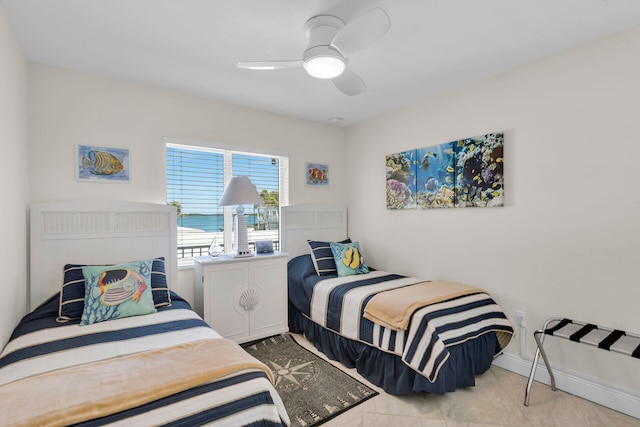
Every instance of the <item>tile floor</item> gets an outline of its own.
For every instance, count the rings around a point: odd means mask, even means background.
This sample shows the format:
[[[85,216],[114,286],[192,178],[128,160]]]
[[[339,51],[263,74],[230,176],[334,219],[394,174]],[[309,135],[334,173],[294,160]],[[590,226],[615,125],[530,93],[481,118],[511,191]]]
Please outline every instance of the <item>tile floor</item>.
[[[492,426],[543,427],[640,427],[640,420],[623,414],[561,391],[552,391],[549,386],[535,382],[532,388],[529,407],[523,406],[523,401],[527,378],[495,366],[477,378],[476,386],[440,396],[424,393],[408,396],[396,396],[388,395],[359,376],[354,369],[347,369],[339,363],[329,361],[381,393],[369,400],[325,423],[322,427],[377,427],[487,427]],[[320,353],[302,335],[294,335],[297,341],[325,359],[324,355]]]

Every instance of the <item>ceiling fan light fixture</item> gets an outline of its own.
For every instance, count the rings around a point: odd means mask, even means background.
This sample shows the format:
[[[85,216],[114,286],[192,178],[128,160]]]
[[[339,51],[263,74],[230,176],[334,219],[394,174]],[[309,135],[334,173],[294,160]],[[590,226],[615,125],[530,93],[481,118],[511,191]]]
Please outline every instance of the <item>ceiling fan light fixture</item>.
[[[345,69],[345,63],[341,59],[329,56],[317,56],[305,62],[304,65],[305,70],[313,77],[321,79],[329,79],[334,78],[342,74]]]
[[[313,77],[321,79],[332,79],[342,74],[346,68],[346,61],[337,51],[328,46],[317,46],[307,50],[305,53],[303,66],[307,73]]]

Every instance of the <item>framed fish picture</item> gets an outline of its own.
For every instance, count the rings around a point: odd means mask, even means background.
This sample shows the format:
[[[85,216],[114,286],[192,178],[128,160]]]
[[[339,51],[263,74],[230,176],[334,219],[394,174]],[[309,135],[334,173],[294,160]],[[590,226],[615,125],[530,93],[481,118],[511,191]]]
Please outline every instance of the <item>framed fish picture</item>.
[[[315,163],[306,163],[305,174],[305,182],[307,186],[326,187],[329,185],[329,165],[325,164]]]
[[[104,181],[126,183],[130,183],[130,149],[102,147],[87,145],[76,145],[76,180],[89,182]]]
[[[424,209],[474,207],[504,207],[504,159],[503,155],[504,137],[503,132],[498,132],[471,137],[442,144],[386,155],[386,201],[387,209]]]

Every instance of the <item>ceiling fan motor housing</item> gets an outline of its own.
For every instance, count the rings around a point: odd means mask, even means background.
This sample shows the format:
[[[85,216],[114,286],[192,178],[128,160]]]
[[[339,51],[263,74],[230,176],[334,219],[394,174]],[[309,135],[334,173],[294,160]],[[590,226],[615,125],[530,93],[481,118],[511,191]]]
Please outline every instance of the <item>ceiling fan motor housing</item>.
[[[327,15],[320,15],[312,18],[307,21],[304,26],[309,42],[303,54],[303,65],[306,71],[314,77],[327,79],[336,77],[342,73],[346,67],[347,61],[341,53],[331,43],[335,36],[345,25],[343,21],[335,16]]]
[[[338,32],[340,30],[346,25],[340,18],[329,15],[319,15],[313,17],[306,21],[304,28],[306,34],[309,40],[308,48],[321,45],[330,45],[332,40]]]

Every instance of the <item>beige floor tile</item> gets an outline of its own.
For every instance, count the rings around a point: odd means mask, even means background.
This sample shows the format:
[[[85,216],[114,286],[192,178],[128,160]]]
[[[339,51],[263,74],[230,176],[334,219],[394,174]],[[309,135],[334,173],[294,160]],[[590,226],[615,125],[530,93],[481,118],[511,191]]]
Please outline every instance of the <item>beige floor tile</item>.
[[[369,400],[363,404],[363,410],[365,414],[417,416],[424,418],[433,418],[442,419],[442,413],[436,400],[437,396],[432,395],[425,393],[420,393],[404,396],[397,396],[389,395],[383,392],[378,396]]]
[[[365,427],[365,424],[363,424],[363,403],[347,411],[340,414],[339,415],[323,424],[322,423],[322,427]]]
[[[329,427],[499,427],[640,427],[640,419],[633,418],[559,390],[554,392],[549,386],[534,382],[530,398],[530,405],[526,408],[523,403],[527,378],[504,369],[494,366],[476,379],[476,386],[459,390],[440,396],[424,393],[420,393],[407,396],[393,396],[370,384],[352,369],[348,369],[336,362],[330,361],[334,365],[378,391],[379,395],[334,418],[323,425]],[[302,336],[296,335],[297,341],[310,350],[327,360],[325,356],[319,352]]]
[[[364,413],[363,424],[368,427],[448,427],[443,419],[431,419],[414,416],[394,415],[374,414]]]
[[[445,421],[447,427],[502,427],[501,425],[495,424],[488,424],[480,422],[462,422],[448,419]],[[531,425],[527,423],[521,427],[530,427]]]
[[[529,406],[525,408],[525,415],[530,422],[532,426],[567,427],[640,427],[640,420],[628,416],[585,400],[560,391],[552,392],[554,396],[546,398],[537,402],[530,402]],[[545,396],[549,396],[548,392]]]
[[[499,382],[488,384],[479,382],[475,387],[457,390],[456,392],[447,394],[440,399],[440,407],[446,420],[471,423],[480,423],[503,426],[529,426],[527,420],[522,410],[523,406],[520,395],[520,389],[509,384],[505,385]]]

